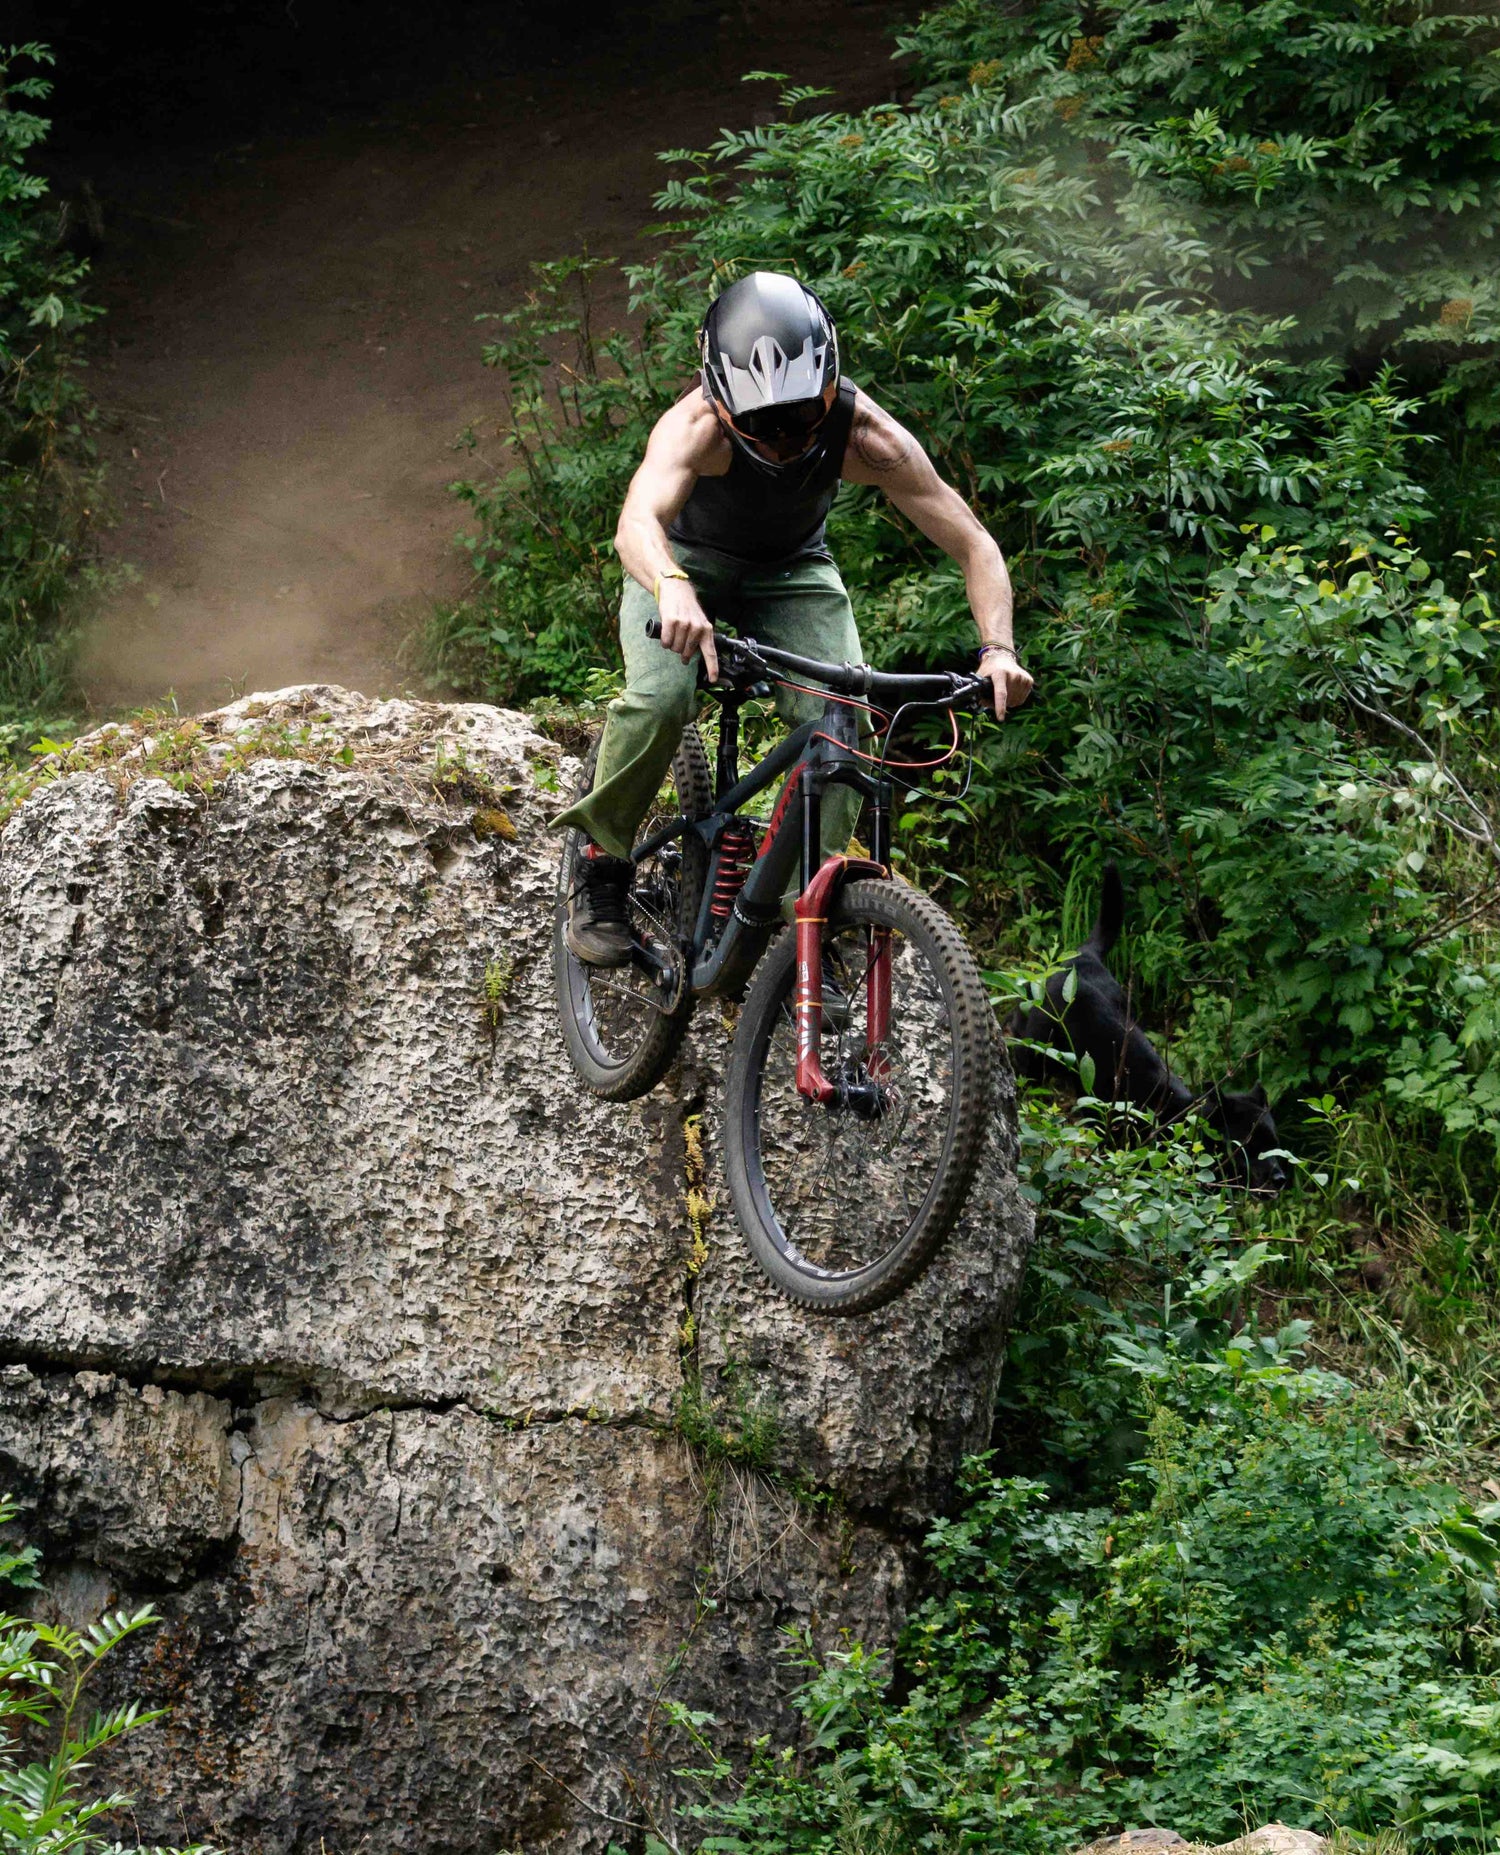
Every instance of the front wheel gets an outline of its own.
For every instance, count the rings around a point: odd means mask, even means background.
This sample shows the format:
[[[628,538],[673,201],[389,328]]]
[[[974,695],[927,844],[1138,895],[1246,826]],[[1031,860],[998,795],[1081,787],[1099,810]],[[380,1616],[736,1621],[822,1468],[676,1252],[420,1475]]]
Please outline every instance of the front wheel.
[[[866,1312],[896,1297],[923,1272],[953,1228],[968,1198],[992,1109],[993,1018],[979,972],[955,925],[931,898],[893,881],[866,880],[846,886],[825,930],[824,955],[849,1003],[826,1016],[820,1059],[838,1094],[828,1107],[807,1100],[796,1090],[795,937],[786,934],[763,963],[737,1026],[727,1085],[725,1141],[727,1178],[738,1221],[756,1260],[781,1292],[804,1306],[839,1315]],[[885,1031],[871,1044],[871,1008]]]

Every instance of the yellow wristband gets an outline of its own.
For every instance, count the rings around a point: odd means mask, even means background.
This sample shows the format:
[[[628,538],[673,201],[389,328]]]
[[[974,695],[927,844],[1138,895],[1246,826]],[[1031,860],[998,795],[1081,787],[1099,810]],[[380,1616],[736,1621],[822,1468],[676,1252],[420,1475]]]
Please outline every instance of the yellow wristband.
[[[659,606],[660,600],[660,590],[661,582],[665,579],[673,579],[685,581],[689,581],[690,577],[681,567],[675,566],[661,571],[656,575],[653,587],[653,597]]]

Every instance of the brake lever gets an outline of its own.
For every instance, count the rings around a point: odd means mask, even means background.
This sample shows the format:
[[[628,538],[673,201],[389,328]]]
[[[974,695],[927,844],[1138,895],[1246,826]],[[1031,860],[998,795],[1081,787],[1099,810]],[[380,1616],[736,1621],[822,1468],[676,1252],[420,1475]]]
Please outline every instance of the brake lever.
[[[753,647],[753,643],[716,633],[715,640],[719,669],[719,683],[734,685],[741,695],[748,696],[766,692],[769,667]]]

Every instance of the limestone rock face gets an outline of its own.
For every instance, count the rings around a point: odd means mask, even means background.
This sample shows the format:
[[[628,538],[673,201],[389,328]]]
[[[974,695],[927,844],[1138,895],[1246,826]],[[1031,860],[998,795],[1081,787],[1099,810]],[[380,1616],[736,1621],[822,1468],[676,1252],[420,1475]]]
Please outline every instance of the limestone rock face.
[[[1169,1850],[1175,1855],[1322,1855],[1328,1845],[1327,1839],[1309,1830],[1273,1823],[1258,1828],[1230,1842],[1214,1845],[1189,1843],[1175,1830],[1151,1827],[1131,1830],[1092,1842],[1075,1851],[1073,1855],[1158,1855]]]
[[[36,792],[0,832],[0,1483],[22,1496],[58,1602],[78,1619],[105,1602],[155,1601],[167,1620],[117,1671],[120,1688],[174,1713],[128,1745],[109,1776],[135,1792],[146,1841],[204,1837],[243,1852],[598,1850],[674,1807],[669,1699],[714,1711],[729,1745],[788,1728],[784,1625],[890,1642],[904,1613],[913,1533],[948,1501],[959,1457],[985,1442],[1004,1331],[1030,1231],[1017,1191],[1008,1083],[969,1218],[927,1277],[895,1306],[853,1321],[818,1320],[781,1301],[746,1256],[716,1176],[713,1129],[725,1034],[706,1012],[672,1078],[632,1108],[598,1104],[575,1086],[555,1025],[550,945],[556,847],[545,828],[573,771],[567,755],[517,716],[475,705],[382,703],[319,687],[246,700],[165,737],[95,736],[76,771]],[[699,1405],[754,1403],[774,1416],[774,1440],[754,1466],[705,1464],[679,1434],[685,1385]],[[709,1260],[694,1266],[688,1119],[707,1166]]]

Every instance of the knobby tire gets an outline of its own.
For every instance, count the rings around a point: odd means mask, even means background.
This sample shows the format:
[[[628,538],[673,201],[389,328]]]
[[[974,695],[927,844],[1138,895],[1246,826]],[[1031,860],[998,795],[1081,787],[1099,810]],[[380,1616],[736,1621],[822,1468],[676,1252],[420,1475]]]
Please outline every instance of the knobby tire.
[[[856,945],[865,929],[892,929],[909,950],[912,1006],[907,1018],[942,1026],[926,1040],[947,1047],[917,1052],[906,1087],[920,1117],[928,1108],[933,1074],[950,1075],[945,1126],[933,1110],[923,1134],[932,1160],[918,1158],[921,1177],[908,1185],[899,1152],[893,1166],[888,1151],[902,1138],[894,1107],[869,1124],[869,1140],[886,1142],[867,1165],[859,1157],[864,1128],[853,1128],[852,1155],[833,1152],[839,1129],[827,1117],[841,1113],[789,1095],[785,1073],[795,972],[794,936],[784,934],[763,961],[739,1018],[727,1080],[725,1137],[726,1177],[741,1229],[756,1260],[778,1289],[803,1307],[848,1316],[876,1309],[906,1290],[930,1264],[964,1211],[982,1153],[990,1115],[995,1031],[991,1009],[978,969],[956,926],[931,898],[899,882],[867,879],[846,886],[825,930],[827,948]],[[894,1240],[875,1237],[880,1252],[845,1269],[818,1263],[803,1253],[800,1218],[836,1231],[847,1226],[830,1193],[856,1193],[861,1164],[871,1192],[894,1176],[887,1221]],[[776,1075],[768,1084],[768,1059]]]

